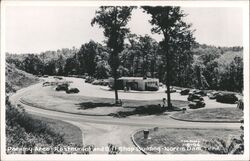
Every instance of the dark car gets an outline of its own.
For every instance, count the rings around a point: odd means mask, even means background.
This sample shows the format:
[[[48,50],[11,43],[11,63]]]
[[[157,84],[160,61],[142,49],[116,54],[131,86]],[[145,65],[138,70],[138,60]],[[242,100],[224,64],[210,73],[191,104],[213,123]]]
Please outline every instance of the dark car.
[[[175,93],[176,91],[176,89],[172,88],[170,88],[170,93]],[[167,90],[165,90],[165,93],[167,93]]]
[[[219,102],[224,103],[235,104],[238,99],[235,95],[235,94],[224,93],[224,94],[221,93],[217,96],[216,101]]]
[[[48,86],[50,86],[50,82],[44,82],[43,85],[43,87]]]
[[[70,86],[66,83],[62,84],[60,84],[56,87],[56,91],[67,91],[68,90],[68,86]]]
[[[196,94],[197,94],[201,96],[202,97],[207,95],[207,93],[206,92],[202,90],[196,90],[198,89],[195,90],[191,93]]]
[[[205,107],[205,103],[202,101],[195,101],[197,102],[192,102],[188,105],[190,108],[191,109],[196,109]]]
[[[95,81],[96,80],[92,77],[88,77],[85,79],[85,83],[91,83]]]
[[[71,88],[66,91],[67,94],[74,93],[79,93],[80,92],[79,89],[75,88]]]
[[[203,101],[204,100],[201,95],[197,94],[195,94],[191,93],[190,95],[189,93],[188,99],[187,97],[188,101],[192,101],[196,100]]]
[[[146,91],[158,91],[159,87],[155,85],[151,85],[146,87]]]
[[[183,95],[188,95],[190,91],[189,89],[184,89],[182,90],[181,90],[180,94]]]
[[[217,97],[220,93],[218,92],[211,92],[208,97],[211,99],[216,99]]]
[[[58,76],[54,76],[55,80],[56,79],[62,80],[63,78]]]

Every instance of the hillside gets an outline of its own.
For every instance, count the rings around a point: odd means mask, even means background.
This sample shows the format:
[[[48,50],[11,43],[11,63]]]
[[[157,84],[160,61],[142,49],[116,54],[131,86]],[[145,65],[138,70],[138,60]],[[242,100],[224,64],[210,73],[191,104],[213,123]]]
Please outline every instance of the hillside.
[[[24,87],[26,87],[36,83],[39,82],[39,79],[33,75],[26,72],[20,70],[15,67],[14,65],[6,63],[6,68],[5,66],[6,74],[5,72],[6,80],[6,93],[13,92],[14,92]]]
[[[68,123],[61,121],[42,117],[26,113],[24,107],[21,105],[12,105],[7,96],[6,98],[6,104],[5,108],[6,112],[6,154],[29,154],[33,153],[37,154],[52,153],[67,153],[69,154],[74,152],[55,152],[57,151],[51,152],[53,149],[46,151],[34,151],[34,147],[45,147],[47,148],[61,146],[82,146],[81,138],[82,134],[80,129]],[[39,79],[33,75],[25,72],[16,68],[13,64],[6,63],[6,74],[6,93],[14,93],[15,91],[39,82]],[[19,150],[13,150],[7,147],[14,147]]]

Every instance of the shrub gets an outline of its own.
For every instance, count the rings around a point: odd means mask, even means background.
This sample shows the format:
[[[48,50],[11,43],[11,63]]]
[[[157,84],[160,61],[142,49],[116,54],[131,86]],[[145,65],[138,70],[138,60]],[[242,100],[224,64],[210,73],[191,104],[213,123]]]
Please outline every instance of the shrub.
[[[30,151],[29,148],[40,147],[66,147],[70,146],[75,147],[80,147],[83,145],[74,144],[70,143],[66,143],[62,134],[55,132],[48,124],[41,121],[42,120],[35,119],[31,117],[25,111],[21,105],[16,107],[12,106],[6,97],[6,148],[7,146],[6,153],[9,154],[32,154],[30,153],[49,154],[54,153],[61,154],[65,154],[65,153],[69,154],[74,153],[87,154],[90,152],[88,151],[69,152],[65,151],[59,152],[52,148],[48,151],[40,151],[36,152],[34,151]],[[23,148],[23,151],[8,151],[8,147],[12,147]]]
[[[202,149],[207,151],[211,153],[218,154],[244,154],[244,119],[240,120],[241,124],[240,128],[242,131],[239,138],[232,137],[228,142],[225,141],[221,139],[217,138],[215,138],[210,141],[207,141],[206,140],[204,148],[203,146]],[[241,109],[240,107],[240,110],[243,110],[243,108]]]
[[[211,153],[218,154],[243,154],[244,148],[243,144],[244,145],[242,140],[240,139],[233,138],[227,142],[221,139],[218,138],[214,139],[213,139],[210,141],[205,142],[205,146],[201,148]]]
[[[6,106],[6,138],[7,136],[6,142],[6,146],[9,147],[22,147],[31,148],[35,147],[38,143],[44,145],[42,146],[47,146],[50,144],[54,145],[60,143],[64,142],[63,136],[54,132],[52,129],[47,126],[47,124],[43,123],[39,120],[33,119],[25,112],[22,106],[15,107],[13,106],[7,101]],[[14,153],[30,153],[32,152],[25,150],[27,151],[18,151]],[[11,153],[13,152],[7,151],[7,153]]]

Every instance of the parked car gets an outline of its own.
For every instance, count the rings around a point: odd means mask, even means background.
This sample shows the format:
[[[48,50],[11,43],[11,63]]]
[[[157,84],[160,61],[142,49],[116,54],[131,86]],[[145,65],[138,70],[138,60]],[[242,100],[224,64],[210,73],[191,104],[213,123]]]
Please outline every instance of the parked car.
[[[190,108],[191,109],[196,109],[205,107],[205,103],[202,101],[194,101],[196,102],[192,102],[188,105]]]
[[[184,89],[182,90],[181,90],[180,94],[183,95],[188,95],[190,91],[189,89]]]
[[[188,101],[200,100],[198,101],[204,101],[204,100],[201,95],[197,94],[195,94],[191,93],[190,95],[189,93],[188,99],[187,97]]]
[[[238,99],[235,95],[235,94],[228,93],[224,93],[224,94],[221,93],[217,96],[216,101],[219,102],[224,103],[235,104]]]
[[[43,87],[48,86],[50,86],[50,82],[44,82],[43,85]]]
[[[149,91],[158,91],[159,87],[155,85],[150,85],[152,86],[147,86],[146,90]]]
[[[88,77],[85,79],[85,83],[92,83],[95,79],[92,77]]]
[[[60,84],[56,87],[56,91],[67,91],[69,86],[69,84],[65,83],[61,84]]]
[[[95,80],[90,84],[97,85],[108,86],[109,85],[109,81],[107,80],[102,79],[100,80]]]
[[[170,89],[170,93],[175,93],[176,91],[176,89],[172,88]],[[165,93],[167,93],[167,90],[165,90]]]
[[[62,80],[63,78],[58,76],[54,76],[55,80],[56,79]]]
[[[208,97],[211,99],[216,99],[219,94],[222,94],[220,93],[215,91],[210,93],[209,93]]]
[[[66,91],[67,94],[74,93],[79,93],[80,92],[78,88],[71,88]]]
[[[201,96],[202,97],[207,95],[207,93],[205,91],[196,89],[197,90],[195,90],[190,93],[195,94],[197,94]]]

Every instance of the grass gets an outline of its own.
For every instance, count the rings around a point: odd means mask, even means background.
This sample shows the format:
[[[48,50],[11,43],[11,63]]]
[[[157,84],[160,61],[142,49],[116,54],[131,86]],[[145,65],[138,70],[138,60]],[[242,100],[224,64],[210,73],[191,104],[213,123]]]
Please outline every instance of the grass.
[[[6,63],[6,68],[5,66],[6,71],[5,76],[6,74],[6,93],[12,92],[16,92],[18,90],[22,88],[27,87],[31,85],[39,82],[39,79],[34,76],[35,75],[30,74],[18,69],[13,65]]]
[[[64,93],[60,92],[52,92],[48,91],[47,87],[38,91],[35,91],[29,94],[25,95],[22,99],[23,102],[26,102],[30,105],[41,108],[51,110],[65,112],[80,114],[103,115],[121,116],[120,115],[126,116],[138,114],[148,115],[153,114],[158,114],[162,112],[158,107],[162,102],[162,100],[152,100],[148,101],[134,100],[129,100],[123,99],[123,106],[118,106],[114,104],[114,99],[108,98],[104,98],[90,97],[75,95],[68,95]],[[173,100],[172,103],[174,107],[180,107],[187,106],[189,102],[185,101]]]
[[[134,138],[136,143],[148,153],[153,154],[208,154],[208,152],[201,149],[204,147],[206,142],[214,138],[219,138],[225,140],[229,140],[233,137],[237,137],[238,138],[242,132],[240,130],[224,129],[196,129],[172,128],[159,128],[157,131],[155,127],[155,129],[150,129],[149,132],[149,139],[144,139],[143,136],[143,131],[138,131],[140,132],[135,133]]]
[[[62,135],[65,142],[68,143],[72,143],[80,145],[82,145],[82,134],[81,129],[69,123],[62,121],[54,119],[51,119],[35,115],[33,115],[29,114],[29,116],[36,120],[39,120],[48,125],[54,132]]]
[[[7,99],[6,104],[6,147],[13,147],[18,148],[17,150],[10,150],[9,148],[5,149],[8,154],[35,154],[66,153],[72,153],[72,151],[57,151],[52,147],[65,146],[78,146],[76,147],[82,146],[82,134],[80,129],[70,124],[57,120],[45,118],[39,116],[31,115],[25,112],[24,108],[21,106],[13,106]],[[35,150],[34,147],[45,147],[49,149],[45,151],[43,150]],[[22,147],[27,148],[31,149],[23,149]]]
[[[194,121],[234,121],[236,122],[240,120],[243,116],[243,111],[236,108],[213,108],[209,109],[205,109],[195,110],[186,111],[185,113],[181,112],[173,114],[172,117],[179,119]]]

